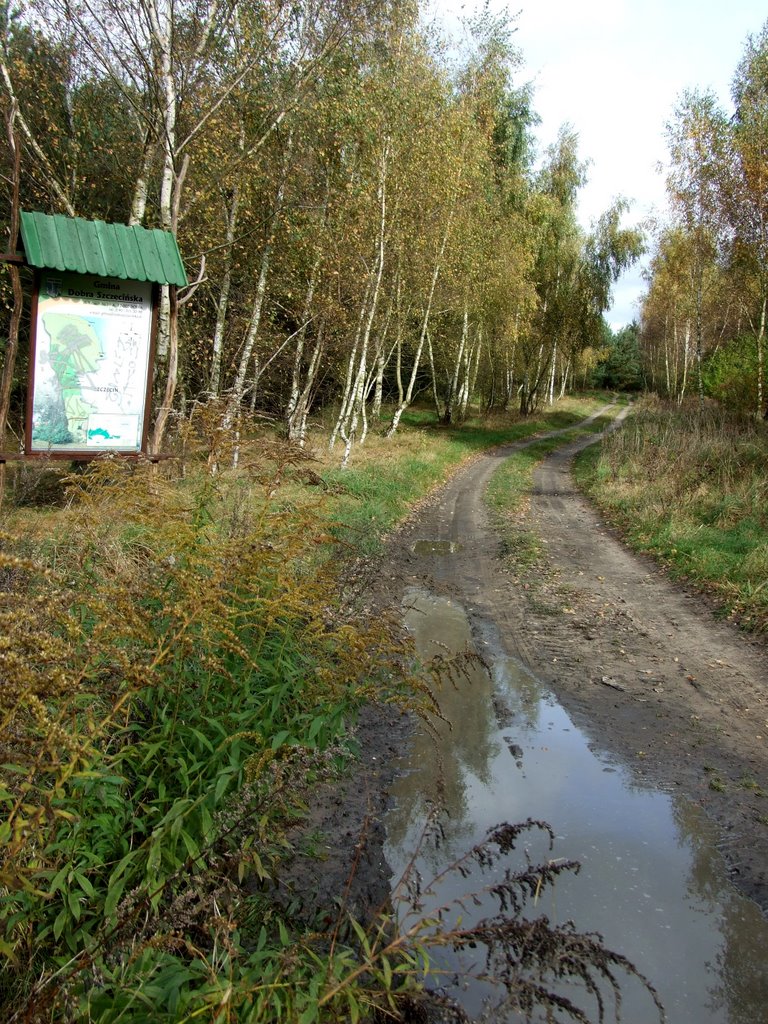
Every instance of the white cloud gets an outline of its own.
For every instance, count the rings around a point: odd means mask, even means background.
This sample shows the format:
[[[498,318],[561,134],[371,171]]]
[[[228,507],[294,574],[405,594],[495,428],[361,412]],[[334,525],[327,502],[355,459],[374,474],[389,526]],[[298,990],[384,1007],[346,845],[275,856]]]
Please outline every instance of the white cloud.
[[[665,207],[664,184],[655,167],[666,159],[665,124],[671,119],[676,101],[684,88],[714,88],[725,106],[729,99],[729,84],[742,53],[747,34],[759,32],[768,14],[763,0],[619,0],[523,0],[515,40],[526,62],[518,78],[535,82],[534,106],[543,120],[537,134],[542,148],[555,140],[561,124],[570,123],[580,136],[580,156],[591,160],[590,182],[583,192],[579,216],[586,227],[619,195],[635,200],[634,214],[639,219]],[[636,276],[621,283],[622,322],[629,322],[637,313],[631,307],[631,288],[636,298],[643,287]],[[431,9],[440,17],[451,20],[474,9],[472,3],[461,4],[460,0],[436,0]],[[490,0],[493,11],[508,7],[502,0]]]
[[[549,0],[545,2],[533,2],[523,6],[519,22],[522,29],[538,32],[551,32],[561,39],[564,33],[568,33],[600,30],[620,25],[625,22],[629,12],[630,3],[626,0]]]

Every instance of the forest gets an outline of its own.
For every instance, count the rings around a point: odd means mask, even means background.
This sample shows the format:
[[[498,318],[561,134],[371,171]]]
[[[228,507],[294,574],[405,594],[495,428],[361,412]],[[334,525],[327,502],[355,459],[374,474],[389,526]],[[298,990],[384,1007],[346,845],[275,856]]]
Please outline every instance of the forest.
[[[317,791],[359,769],[355,728],[366,709],[427,719],[438,710],[399,625],[369,602],[364,587],[387,580],[379,562],[387,538],[422,500],[483,451],[557,432],[523,460],[520,503],[536,463],[568,433],[600,431],[629,399],[637,399],[628,424],[581,461],[580,483],[645,550],[716,594],[726,612],[761,632],[768,622],[765,528],[765,340],[768,279],[768,25],[749,40],[733,80],[734,111],[722,111],[709,93],[685,93],[668,127],[670,213],[663,223],[632,225],[628,199],[607,197],[603,214],[586,229],[577,216],[589,162],[571,125],[539,152],[535,90],[524,78],[514,19],[484,10],[465,19],[462,43],[440,39],[411,0],[33,0],[2,8],[0,190],[7,243],[0,283],[0,1016],[9,1021],[345,1023],[423,1020],[423,977],[433,951],[450,942],[502,947],[506,978],[522,1018],[556,1007],[574,1020],[589,1019],[548,986],[561,964],[591,994],[633,966],[589,936],[537,919],[533,945],[521,921],[523,906],[577,865],[550,861],[505,874],[501,915],[481,934],[422,919],[398,935],[391,906],[357,913],[351,879],[322,907],[287,882],[296,859],[319,860],[317,836],[300,833]],[[33,277],[20,256],[20,211],[160,229],[176,237],[189,284],[160,291],[147,459],[23,460]],[[605,321],[615,283],[647,253],[647,288],[636,322],[614,333]],[[466,855],[488,870],[543,822],[504,827]],[[707,540],[720,582],[696,561]]]
[[[681,403],[687,394],[712,397],[731,410],[764,419],[768,413],[765,391],[765,340],[768,293],[768,93],[766,89],[768,66],[768,24],[748,40],[732,81],[732,108],[722,109],[712,91],[690,89],[681,96],[666,131],[670,158],[667,185],[670,220],[655,227],[647,289],[640,315],[640,343],[644,381],[650,390]]]
[[[179,4],[42,4],[21,15],[8,8],[3,29],[2,69],[6,113],[5,180],[16,181],[20,208],[160,228],[176,233],[192,285],[162,299],[155,387],[154,451],[160,451],[166,431],[198,403],[219,401],[225,430],[246,410],[269,416],[291,439],[303,444],[313,408],[336,408],[331,444],[339,443],[344,462],[380,417],[384,399],[395,407],[387,425],[391,434],[414,397],[428,395],[445,423],[461,422],[475,397],[486,409],[520,408],[526,414],[586,380],[604,346],[603,319],[614,280],[642,251],[640,230],[622,227],[625,201],[615,200],[588,233],[578,225],[577,198],[586,173],[573,129],[564,126],[556,145],[536,161],[532,133],[536,120],[530,86],[517,82],[513,24],[487,12],[470,20],[466,46],[449,50],[428,39],[410,3],[249,4]],[[18,433],[25,371],[22,320],[20,353],[7,349],[0,418]]]
[[[626,227],[629,202],[617,197],[587,232],[577,219],[578,194],[589,170],[572,127],[562,126],[557,144],[538,154],[533,133],[537,120],[532,86],[520,80],[521,53],[514,44],[514,21],[486,12],[468,20],[464,45],[450,48],[427,37],[412,4],[267,5],[222,4],[38,4],[23,14],[8,6],[3,25],[2,73],[6,130],[4,186],[11,252],[18,246],[15,207],[165,229],[177,235],[191,285],[162,298],[151,445],[159,452],[167,429],[198,404],[218,400],[225,429],[245,410],[266,415],[292,439],[304,444],[312,409],[336,409],[331,444],[339,442],[344,462],[391,402],[390,434],[415,397],[427,397],[446,424],[465,419],[470,398],[488,410],[518,408],[524,415],[578,386],[644,387],[681,402],[686,394],[710,395],[731,408],[764,416],[764,346],[767,295],[765,29],[750,39],[733,80],[733,111],[719,109],[713,94],[691,90],[682,96],[667,128],[669,217],[659,224]],[[26,381],[24,288],[13,268],[4,277],[6,319],[0,421],[12,447],[19,447]],[[615,338],[604,322],[613,283],[639,256],[650,245],[648,285],[636,323]]]

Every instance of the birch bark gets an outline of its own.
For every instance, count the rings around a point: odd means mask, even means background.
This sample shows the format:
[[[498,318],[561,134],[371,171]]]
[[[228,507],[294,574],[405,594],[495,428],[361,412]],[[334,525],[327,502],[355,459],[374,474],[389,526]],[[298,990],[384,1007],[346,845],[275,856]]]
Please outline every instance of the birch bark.
[[[311,407],[312,397],[319,375],[319,368],[321,364],[325,346],[325,325],[322,321],[318,327],[315,344],[305,379],[304,387],[300,394],[293,414],[289,423],[289,437],[297,442],[303,448],[306,442],[308,415]]]
[[[294,433],[297,420],[296,412],[304,389],[302,385],[302,369],[307,331],[311,319],[313,302],[321,265],[322,257],[318,254],[312,266],[303,308],[302,324],[297,335],[292,369],[291,390],[285,414],[288,435],[289,439],[294,439]],[[308,378],[313,371],[311,359],[307,374]]]
[[[239,183],[236,183],[232,191],[227,210],[227,225],[225,239],[225,259],[217,306],[212,345],[212,354],[209,387],[210,394],[214,397],[218,397],[221,386],[221,369],[223,346],[232,279],[232,265],[239,207]]]
[[[380,158],[377,191],[379,219],[376,255],[369,277],[366,293],[368,297],[367,309],[363,318],[357,357],[357,369],[346,406],[339,418],[338,432],[346,444],[340,466],[347,466],[360,420],[364,415],[366,396],[368,355],[371,335],[379,300],[384,269],[387,222],[387,182],[390,154],[390,141],[386,140]]]
[[[687,385],[690,340],[691,328],[690,321],[686,321],[684,336],[683,365],[682,383],[678,395],[678,404],[682,404],[684,398]]]
[[[222,427],[226,430],[231,428],[236,418],[245,394],[248,370],[253,358],[262,318],[275,237],[282,211],[292,148],[292,136],[289,135],[281,168],[279,181],[267,230],[267,235],[260,259],[259,272],[249,322],[241,352],[237,372],[222,422]]]
[[[460,388],[459,379],[463,368],[466,376],[466,367],[465,352],[469,330],[469,319],[468,298],[465,291],[463,307],[462,328],[458,349],[456,355],[446,403],[446,407],[443,419],[446,423],[454,423],[456,406],[460,399]]]
[[[4,450],[6,430],[10,407],[13,378],[18,350],[19,331],[23,309],[23,295],[19,268],[12,263],[7,264],[12,285],[13,301],[0,383],[0,453]],[[18,114],[18,107],[13,99],[6,113],[6,132],[12,167],[10,223],[9,228],[9,254],[15,254],[18,241],[20,206],[19,198],[21,153],[16,132],[16,121]],[[3,462],[0,466],[0,504],[2,503],[5,465]]]
[[[483,343],[483,330],[482,325],[478,327],[474,356],[471,372],[468,378],[468,386],[463,397],[461,408],[462,419],[466,419],[469,401],[475,392]]]
[[[443,410],[441,406],[437,383],[437,376],[432,343],[430,332],[427,330],[427,348],[432,384],[432,390],[438,421],[443,422],[448,422],[448,406]]]
[[[386,434],[387,439],[393,437],[396,432],[403,413],[412,402],[421,358],[428,331],[430,318],[436,289],[451,230],[455,209],[455,199],[449,214],[436,261],[434,266],[421,324],[419,339],[407,388],[395,411],[392,422]],[[398,384],[402,385],[401,379]]]

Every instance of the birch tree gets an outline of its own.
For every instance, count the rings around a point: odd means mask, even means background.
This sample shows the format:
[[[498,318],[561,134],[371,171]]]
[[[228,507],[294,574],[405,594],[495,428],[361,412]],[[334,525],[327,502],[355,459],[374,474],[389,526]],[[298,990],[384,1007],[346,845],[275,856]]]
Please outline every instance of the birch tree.
[[[685,234],[679,229],[665,229],[658,238],[650,266],[648,290],[643,300],[640,338],[647,375],[659,381],[659,392],[679,401],[684,397],[687,380],[689,343],[693,314],[690,298],[690,252]]]
[[[520,410],[523,415],[532,414],[542,400],[559,339],[572,304],[580,254],[581,240],[575,216],[575,204],[578,191],[584,181],[585,169],[577,154],[577,136],[568,126],[564,126],[555,145],[549,148],[547,161],[539,177],[536,188],[527,205],[527,214],[531,227],[534,258],[532,273],[538,300],[530,331],[524,335],[518,348],[521,361]]]
[[[668,125],[667,133],[671,163],[667,181],[667,188],[674,215],[689,237],[691,246],[690,287],[693,304],[693,324],[697,388],[700,404],[704,398],[702,368],[706,324],[704,316],[708,267],[717,260],[722,240],[722,225],[720,193],[727,130],[725,117],[718,108],[713,93],[685,92],[675,114],[675,120]]]
[[[23,297],[19,267],[10,261],[7,266],[11,281],[13,300],[7,337],[4,347],[2,369],[0,373],[0,454],[4,453],[6,432],[9,416],[14,375],[18,351],[20,326],[23,309]],[[11,184],[8,251],[10,258],[15,256],[19,230],[20,208],[19,198],[21,154],[16,128],[17,108],[13,101],[6,111],[5,124],[11,171]],[[5,462],[0,465],[0,505],[3,498]]]
[[[734,263],[742,283],[739,293],[742,311],[748,322],[756,344],[757,360],[755,386],[755,412],[758,417],[768,418],[768,408],[765,397],[765,352],[768,306],[768,21],[759,34],[748,39],[744,55],[734,77],[732,91],[735,107],[735,116],[731,122],[732,154],[732,173],[728,207],[729,217],[734,233],[732,248]]]

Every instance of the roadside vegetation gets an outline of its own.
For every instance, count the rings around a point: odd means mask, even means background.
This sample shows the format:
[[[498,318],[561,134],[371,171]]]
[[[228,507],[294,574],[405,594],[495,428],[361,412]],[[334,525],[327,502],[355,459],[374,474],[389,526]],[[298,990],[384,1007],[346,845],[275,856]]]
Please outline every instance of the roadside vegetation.
[[[567,434],[534,442],[505,460],[494,474],[486,491],[486,501],[493,515],[494,524],[502,539],[505,560],[514,567],[520,583],[530,587],[543,566],[543,556],[537,535],[524,526],[523,519],[528,497],[531,492],[534,471],[550,452],[579,437],[603,432],[626,403],[626,397],[614,396],[615,405],[588,424],[578,426]]]
[[[647,389],[682,404],[687,396],[712,397],[730,410],[759,418],[768,417],[768,394],[766,390],[766,332],[768,328],[768,193],[765,182],[765,157],[768,138],[768,25],[767,21],[748,37],[731,82],[731,103],[723,107],[711,89],[686,89],[677,100],[673,116],[666,128],[669,158],[665,169],[669,216],[658,222],[653,238],[647,291],[641,303],[638,358]]]
[[[630,545],[657,558],[675,578],[686,580],[709,594],[727,615],[749,630],[765,633],[768,628],[768,431],[762,422],[728,413],[720,407],[690,403],[682,407],[651,397],[639,401],[635,411],[619,429],[606,436],[600,445],[582,452],[575,465],[578,482],[620,530]]]
[[[369,554],[408,508],[455,465],[488,445],[575,422],[598,403],[568,401],[545,418],[448,430],[428,414],[415,413],[397,444],[374,438],[364,465],[342,472],[263,431],[240,443],[238,471],[210,472],[231,453],[209,449],[202,434],[178,437],[179,458],[158,466],[104,458],[49,484],[38,503],[31,476],[52,471],[18,466],[19,488],[8,492],[0,548],[0,729],[3,768],[0,780],[0,1011],[4,1021],[169,1021],[345,1022],[372,1018],[376,1008],[404,1019],[417,998],[430,947],[448,942],[486,943],[497,959],[503,984],[522,1006],[545,1002],[553,958],[519,946],[523,932],[507,919],[504,932],[453,934],[431,921],[410,920],[406,935],[393,931],[389,914],[352,921],[341,893],[332,915],[310,921],[299,897],[287,901],[280,887],[280,865],[291,857],[290,828],[300,822],[314,784],[354,767],[354,717],[370,701],[424,713],[432,698],[410,671],[410,654],[395,627],[363,620],[339,605],[339,574],[354,557]],[[549,952],[567,957],[576,977],[632,970],[621,958],[566,930],[549,934]],[[516,907],[558,875],[544,865],[508,875],[507,896]],[[490,863],[498,858],[499,836],[469,854]],[[520,829],[512,828],[500,848],[510,852]]]
[[[313,545],[323,540],[323,524],[308,503],[287,512],[271,484],[291,456],[276,447],[247,452],[252,471],[217,480],[189,465],[184,479],[106,459],[65,481],[66,504],[62,509],[26,512],[3,538],[2,665],[3,806],[1,880],[3,1019],[180,1021],[186,1019],[297,1020],[313,1002],[308,987],[319,954],[302,944],[264,898],[287,849],[285,830],[300,814],[308,785],[339,770],[349,755],[346,735],[357,708],[364,699],[415,701],[390,669],[398,651],[386,632],[334,616],[332,573],[314,564]],[[346,995],[328,1001],[345,1020]],[[322,962],[331,974],[344,968],[333,956]]]

